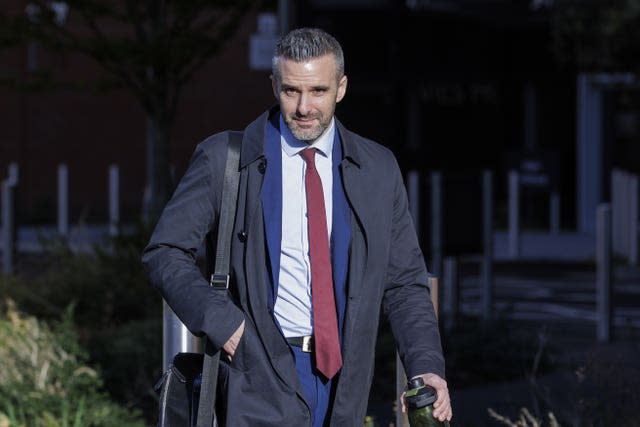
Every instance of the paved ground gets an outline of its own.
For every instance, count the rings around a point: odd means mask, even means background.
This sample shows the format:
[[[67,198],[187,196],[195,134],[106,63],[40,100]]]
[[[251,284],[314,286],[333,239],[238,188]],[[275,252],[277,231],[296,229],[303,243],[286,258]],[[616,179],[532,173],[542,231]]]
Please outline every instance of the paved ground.
[[[522,261],[520,262],[499,262],[494,265],[495,283],[495,310],[515,319],[537,321],[574,321],[592,323],[595,335],[596,311],[596,275],[595,266],[588,262],[544,262]],[[613,324],[618,327],[627,327],[640,328],[640,268],[620,264],[615,266],[612,284]],[[477,264],[468,263],[461,266],[460,294],[460,309],[463,314],[480,315],[481,287]]]

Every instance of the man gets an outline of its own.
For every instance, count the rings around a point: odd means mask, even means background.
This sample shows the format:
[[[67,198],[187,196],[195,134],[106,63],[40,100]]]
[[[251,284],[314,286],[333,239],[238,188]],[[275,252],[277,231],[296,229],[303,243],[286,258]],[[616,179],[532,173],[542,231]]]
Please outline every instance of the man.
[[[198,145],[188,169],[162,215],[142,258],[153,283],[191,332],[206,335],[213,344],[227,352],[220,365],[221,423],[232,427],[251,426],[362,426],[373,372],[375,343],[381,307],[389,320],[408,376],[420,376],[438,392],[434,415],[444,421],[452,416],[437,325],[427,286],[427,273],[408,209],[401,173],[390,151],[345,129],[334,117],[335,106],[345,95],[347,86],[342,49],[333,37],[318,29],[301,29],[290,32],[278,43],[273,60],[272,88],[279,105],[264,113],[244,130],[240,159],[241,179],[231,252],[232,285],[230,298],[215,295],[195,265],[195,252],[205,238],[214,243],[228,134],[216,134]]]

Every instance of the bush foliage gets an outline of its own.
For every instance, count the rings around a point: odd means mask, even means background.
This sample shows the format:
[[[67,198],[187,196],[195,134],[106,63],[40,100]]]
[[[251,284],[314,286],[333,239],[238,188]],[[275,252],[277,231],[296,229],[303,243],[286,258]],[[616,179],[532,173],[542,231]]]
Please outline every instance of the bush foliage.
[[[20,314],[12,301],[7,301],[0,317],[0,356],[3,366],[0,372],[0,425],[10,427],[50,427],[85,426],[124,427],[144,426],[137,412],[128,410],[113,402],[102,389],[103,384],[98,372],[87,365],[87,355],[78,343],[70,309],[53,328],[33,317]]]
[[[91,252],[74,252],[64,241],[48,242],[47,251],[35,259],[23,260],[27,265],[19,276],[0,278],[0,298],[12,298],[20,309],[46,322],[54,322],[64,314],[70,303],[74,308],[71,319],[77,331],[79,342],[88,352],[88,362],[101,368],[105,388],[116,401],[127,406],[142,409],[149,422],[153,422],[157,405],[157,397],[152,387],[161,374],[162,301],[159,295],[149,284],[140,262],[140,255],[150,233],[149,227],[140,226],[134,233],[121,236],[97,246]]]

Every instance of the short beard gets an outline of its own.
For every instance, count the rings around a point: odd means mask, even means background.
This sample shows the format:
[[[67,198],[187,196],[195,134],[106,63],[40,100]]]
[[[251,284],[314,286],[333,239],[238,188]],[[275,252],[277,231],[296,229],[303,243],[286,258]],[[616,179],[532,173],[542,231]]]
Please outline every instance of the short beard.
[[[289,117],[285,117],[285,122],[287,126],[292,134],[297,140],[309,143],[315,142],[326,130],[329,126],[331,122],[330,121],[326,122],[319,120],[318,126],[310,129],[306,129],[298,128],[294,120]]]
[[[310,129],[301,129],[296,127],[292,127],[292,124],[287,123],[291,132],[296,138],[297,140],[311,143],[317,140],[324,132],[330,126],[326,123],[320,123],[317,127]]]

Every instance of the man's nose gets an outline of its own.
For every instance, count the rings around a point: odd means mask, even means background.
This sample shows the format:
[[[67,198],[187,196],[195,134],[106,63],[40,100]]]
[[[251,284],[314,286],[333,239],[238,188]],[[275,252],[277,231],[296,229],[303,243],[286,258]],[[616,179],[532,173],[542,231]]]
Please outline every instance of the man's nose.
[[[297,113],[301,116],[305,116],[309,114],[311,110],[310,100],[308,95],[303,93],[304,94],[301,94],[298,100],[297,109]]]

